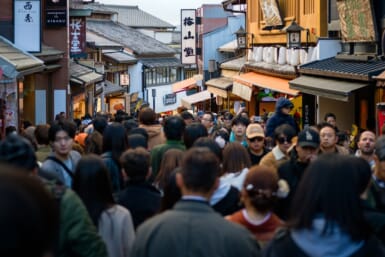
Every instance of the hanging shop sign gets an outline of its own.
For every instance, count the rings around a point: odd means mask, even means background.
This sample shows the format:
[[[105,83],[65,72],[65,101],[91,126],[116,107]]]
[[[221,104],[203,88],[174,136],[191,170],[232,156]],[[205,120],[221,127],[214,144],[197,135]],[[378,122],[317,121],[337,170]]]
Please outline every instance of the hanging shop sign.
[[[182,9],[181,12],[181,60],[182,64],[196,64],[196,54],[197,56],[196,49],[196,9]]]

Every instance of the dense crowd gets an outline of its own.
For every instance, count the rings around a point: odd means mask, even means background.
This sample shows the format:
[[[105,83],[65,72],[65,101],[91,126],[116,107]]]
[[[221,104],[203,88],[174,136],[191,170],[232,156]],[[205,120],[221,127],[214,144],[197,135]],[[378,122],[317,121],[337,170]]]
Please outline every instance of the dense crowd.
[[[0,141],[0,256],[87,256],[92,257],[157,256],[281,256],[312,257],[385,256],[385,136],[377,137],[371,130],[360,131],[353,145],[349,136],[338,129],[335,115],[328,113],[324,122],[301,130],[290,114],[293,106],[289,99],[279,98],[274,114],[258,118],[250,117],[242,109],[236,114],[225,111],[216,115],[210,112],[193,114],[186,110],[160,120],[151,108],[143,107],[135,118],[119,111],[115,116],[102,114],[73,121],[61,115],[51,124],[27,125],[19,133],[9,129],[5,138]]]

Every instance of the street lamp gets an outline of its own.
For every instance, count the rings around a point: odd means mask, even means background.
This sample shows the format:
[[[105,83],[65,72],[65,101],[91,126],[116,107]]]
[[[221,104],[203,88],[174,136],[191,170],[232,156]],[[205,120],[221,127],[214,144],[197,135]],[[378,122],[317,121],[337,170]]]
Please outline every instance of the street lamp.
[[[235,34],[237,39],[237,43],[238,49],[247,49],[252,49],[253,42],[254,36],[255,35],[251,33],[247,33],[242,26],[233,34]],[[248,36],[251,36],[251,47],[249,48],[248,47]]]
[[[287,35],[287,48],[302,49],[308,50],[308,46],[309,30],[310,29],[306,29],[300,26],[293,20],[290,25],[289,25],[282,30],[285,31]],[[304,30],[306,30],[306,45],[305,47],[301,47],[301,32]]]
[[[155,113],[155,103],[156,93],[156,89],[152,89],[153,104],[153,110]]]

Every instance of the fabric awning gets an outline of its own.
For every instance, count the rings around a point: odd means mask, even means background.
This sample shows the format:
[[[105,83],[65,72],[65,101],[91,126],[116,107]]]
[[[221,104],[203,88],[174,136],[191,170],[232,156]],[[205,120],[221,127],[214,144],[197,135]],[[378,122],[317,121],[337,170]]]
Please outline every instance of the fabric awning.
[[[183,91],[189,88],[197,86],[197,84],[196,86],[197,80],[193,77],[191,78],[176,82],[177,83],[172,84],[172,89],[174,94],[175,93]]]
[[[217,88],[218,87],[207,86],[207,91],[209,91],[209,92],[222,97],[225,98],[229,97],[228,96],[228,92],[225,90]]]
[[[223,52],[234,52],[236,51],[238,47],[237,45],[237,41],[236,39],[234,40],[229,42],[223,45],[218,48],[218,51]]]
[[[249,72],[247,73],[238,75],[233,77],[234,81],[248,86],[252,86],[253,85],[259,87],[268,89],[286,94],[292,95],[294,96],[298,95],[299,91],[290,88],[289,85],[289,80],[286,79],[259,74],[253,72]]]
[[[242,84],[236,81],[234,81],[233,84],[232,92],[233,94],[238,96],[247,101],[249,101],[251,100],[252,92],[252,85],[248,85]]]
[[[199,92],[189,96],[182,98],[181,101],[182,105],[187,108],[191,108],[191,104],[192,105],[196,103],[208,100],[211,98],[211,94],[209,91],[205,90],[200,92]]]
[[[364,82],[355,82],[325,78],[308,76],[301,76],[293,80],[289,81],[290,87],[291,88],[308,94],[320,96],[336,100],[348,102],[349,94],[353,91],[369,85]]]

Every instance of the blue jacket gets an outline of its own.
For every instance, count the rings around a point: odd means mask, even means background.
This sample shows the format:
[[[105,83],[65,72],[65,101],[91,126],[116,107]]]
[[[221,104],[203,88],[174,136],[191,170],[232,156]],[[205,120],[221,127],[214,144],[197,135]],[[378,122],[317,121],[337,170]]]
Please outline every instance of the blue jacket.
[[[275,113],[268,119],[266,126],[266,137],[274,137],[274,130],[279,126],[283,124],[287,124],[292,126],[297,134],[299,131],[298,126],[295,122],[293,116],[282,113],[282,107],[287,106],[293,104],[288,99],[281,97],[280,97],[276,103],[275,109]]]

